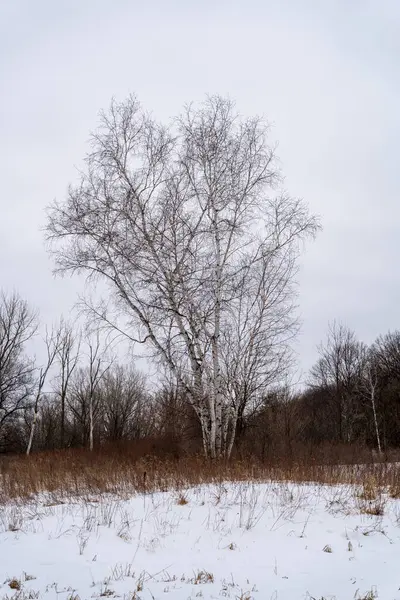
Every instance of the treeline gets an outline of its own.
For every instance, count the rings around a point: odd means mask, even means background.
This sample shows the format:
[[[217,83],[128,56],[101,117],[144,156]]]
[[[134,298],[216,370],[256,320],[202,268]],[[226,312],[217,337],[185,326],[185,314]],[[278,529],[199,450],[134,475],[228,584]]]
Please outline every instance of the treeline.
[[[29,341],[37,333],[38,317],[18,295],[7,296],[2,294],[0,304],[0,453],[9,453],[77,447],[95,448],[109,443],[134,444],[142,453],[178,456],[202,451],[202,430],[195,411],[184,389],[168,374],[155,386],[132,364],[120,364],[116,358],[112,345],[97,334],[80,332],[63,320],[45,336],[43,341],[46,358],[40,366],[28,353]],[[381,454],[400,447],[400,331],[380,336],[370,348],[358,340],[354,332],[339,323],[330,327],[326,341],[319,348],[319,358],[307,377],[306,385],[300,390],[289,385],[273,385],[269,391],[251,397],[238,414],[234,454],[241,456],[253,455],[263,460],[284,456],[295,459],[305,453],[311,456],[324,447],[366,448]],[[290,374],[282,373],[282,382]]]
[[[345,326],[336,324],[330,327],[326,343],[319,348],[320,359],[310,372],[309,387],[303,398],[308,413],[315,416],[310,422],[307,428],[307,436],[319,443],[330,438],[345,443],[359,442],[383,450],[400,446],[400,331],[395,331],[382,335],[369,347],[357,339],[356,334]],[[319,428],[313,427],[313,420],[320,421]]]
[[[159,385],[156,390],[152,389],[145,377],[133,364],[120,364],[116,358],[115,344],[91,330],[81,331],[63,319],[40,339],[38,316],[20,296],[1,293],[0,298],[0,453],[25,452],[75,447],[86,447],[90,449],[101,444],[116,442],[146,440],[148,451],[171,452],[176,454],[183,440],[200,439],[194,414],[177,387],[167,380]],[[42,345],[40,354],[46,357],[40,362],[28,354],[29,344],[36,336],[35,347]]]
[[[400,330],[381,335],[370,347],[358,340],[356,334],[344,325],[335,323],[329,329],[326,341],[318,347],[319,358],[308,375],[304,389],[300,392],[293,392],[283,388],[268,395],[250,422],[258,434],[253,436],[256,452],[263,454],[278,453],[293,456],[298,448],[308,447],[311,454],[318,448],[326,446],[340,447],[367,448],[373,450],[378,455],[400,447]]]

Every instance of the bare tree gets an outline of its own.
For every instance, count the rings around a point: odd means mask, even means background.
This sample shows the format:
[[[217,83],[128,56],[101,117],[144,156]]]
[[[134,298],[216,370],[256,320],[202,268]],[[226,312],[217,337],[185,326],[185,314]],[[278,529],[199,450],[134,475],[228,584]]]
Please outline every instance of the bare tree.
[[[339,440],[345,442],[352,442],[352,428],[355,416],[354,407],[354,401],[359,390],[360,383],[362,380],[366,356],[366,348],[364,344],[358,341],[354,333],[342,324],[334,323],[329,328],[326,344],[319,346],[320,359],[311,370],[309,383],[312,388],[319,387],[329,391],[333,405],[334,416],[337,426],[337,435]]]
[[[59,366],[59,373],[54,381],[54,387],[56,392],[59,397],[61,406],[60,419],[60,445],[64,448],[65,442],[65,416],[66,400],[71,377],[77,365],[79,360],[81,340],[81,333],[75,334],[72,325],[61,318],[59,329],[59,344],[57,350],[56,360]]]
[[[375,360],[378,369],[384,379],[388,376],[392,378],[395,377],[400,381],[400,331],[392,331],[378,337],[372,347]]]
[[[227,389],[223,371],[222,347],[232,328],[240,319],[236,313],[244,285],[251,304],[257,296],[264,299],[268,319],[261,318],[262,327],[274,319],[284,328],[286,319],[280,320],[285,302],[270,305],[271,280],[278,282],[282,291],[290,289],[295,273],[294,267],[302,240],[317,233],[318,224],[302,201],[281,194],[270,196],[279,179],[272,148],[267,143],[268,128],[260,118],[240,120],[231,101],[211,96],[199,110],[190,105],[170,128],[163,127],[146,115],[135,98],[131,97],[122,104],[113,102],[108,112],[102,115],[101,126],[92,137],[92,150],[87,158],[87,168],[79,185],[70,188],[66,202],[53,205],[49,212],[48,235],[55,258],[58,272],[82,272],[93,278],[100,277],[108,283],[117,314],[105,313],[102,307],[94,307],[99,318],[116,328],[134,343],[150,343],[156,358],[169,367],[190,399],[201,424],[205,454],[213,458],[229,454],[230,444],[224,432],[235,429],[237,414],[231,408],[231,392]],[[248,326],[242,321],[243,334],[249,338]],[[126,319],[122,327],[117,316]]]
[[[24,354],[26,343],[30,340],[37,330],[37,315],[29,308],[28,304],[16,294],[8,296],[1,291],[0,296],[0,433],[7,424],[27,409],[34,384],[34,362]]]
[[[140,417],[142,405],[146,398],[146,393],[145,380],[144,375],[132,368],[128,368],[121,365],[117,365],[112,369],[110,369],[105,373],[100,385],[99,391],[101,398],[102,421],[103,420],[106,438],[113,441],[120,440],[127,438],[131,439],[140,437]]]
[[[71,419],[71,443],[76,444],[89,445],[89,384],[88,367],[78,366],[74,371],[71,378],[66,399],[67,407],[66,413]],[[96,421],[100,410],[99,398],[96,397],[92,399],[93,420]]]
[[[26,451],[26,454],[29,455],[31,451],[35,431],[39,410],[40,401],[41,401],[45,384],[50,370],[53,364],[59,349],[61,330],[54,329],[50,332],[46,332],[45,342],[46,348],[46,360],[44,364],[40,369],[36,384],[33,406],[33,416],[30,429],[30,433]]]
[[[269,421],[273,424],[269,433],[274,440],[276,449],[281,453],[283,452],[285,456],[293,458],[293,444],[301,429],[298,417],[298,409],[294,387],[294,382],[288,380],[281,385],[269,391],[264,400],[264,405],[260,411],[266,413],[262,421],[265,426],[269,412]]]
[[[381,438],[378,421],[376,404],[377,400],[378,380],[377,368],[374,359],[374,354],[370,352],[365,362],[364,375],[361,385],[362,392],[369,402],[372,410],[374,427],[378,451],[381,456],[382,450]]]
[[[381,440],[384,447],[390,445],[399,446],[400,434],[400,331],[391,331],[386,334],[378,337],[371,349],[375,371],[378,382],[377,390],[375,395],[379,406],[379,419]]]
[[[162,375],[160,385],[153,396],[153,413],[155,420],[155,430],[160,438],[169,445],[170,449],[174,448],[178,450],[198,452],[201,447],[201,430],[199,426],[199,421],[192,405],[185,390],[181,385],[178,379],[170,372],[167,371]]]
[[[111,359],[108,355],[110,344],[102,345],[99,333],[97,331],[95,335],[88,334],[86,342],[88,349],[88,357],[89,361],[88,370],[88,388],[89,410],[89,448],[92,452],[94,445],[94,397],[100,383],[110,368],[112,363]]]

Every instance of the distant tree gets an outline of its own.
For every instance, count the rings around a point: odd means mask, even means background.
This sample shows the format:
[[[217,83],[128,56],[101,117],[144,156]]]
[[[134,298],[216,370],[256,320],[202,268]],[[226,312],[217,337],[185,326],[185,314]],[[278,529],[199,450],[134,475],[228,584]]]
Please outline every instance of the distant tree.
[[[59,349],[60,343],[61,330],[53,329],[51,332],[47,331],[45,339],[46,353],[46,358],[44,364],[39,369],[34,388],[33,407],[33,415],[30,428],[29,440],[27,445],[26,454],[29,455],[31,451],[39,412],[40,403],[42,399],[45,385],[48,377],[49,372],[53,364]]]
[[[71,378],[66,399],[67,405],[67,415],[70,422],[70,442],[72,446],[81,445],[85,446],[89,444],[90,419],[89,380],[88,367],[86,366],[78,366],[74,371]],[[97,421],[100,409],[99,395],[95,395],[91,400],[92,404],[93,422]]]
[[[88,385],[89,417],[89,448],[92,452],[94,445],[94,410],[95,394],[100,395],[97,393],[101,382],[109,370],[112,364],[112,359],[109,353],[110,347],[110,343],[102,344],[99,332],[94,333],[89,332],[86,338],[86,342],[88,350],[88,358],[89,362],[88,371]]]
[[[363,374],[366,357],[366,346],[357,340],[355,333],[342,324],[335,323],[330,325],[326,343],[319,346],[320,359],[311,369],[309,380],[309,387],[322,389],[327,392],[331,402],[333,415],[336,425],[336,431],[337,439],[342,442],[353,442],[353,427],[358,417],[357,411],[358,407],[356,400]]]
[[[394,331],[378,337],[372,348],[376,363],[382,378],[391,379],[396,379],[400,381],[400,331]]]
[[[72,374],[75,370],[79,362],[81,342],[81,332],[75,332],[71,324],[61,318],[59,326],[59,342],[55,359],[58,367],[58,374],[53,380],[53,388],[60,401],[60,444],[63,448],[65,444],[65,423],[66,401]]]
[[[39,408],[39,413],[35,435],[35,446],[41,450],[53,450],[59,447],[60,443],[59,429],[60,421],[60,406],[53,394],[44,394]]]
[[[382,443],[385,447],[390,446],[400,446],[400,331],[394,331],[378,337],[371,350],[377,383],[375,396],[378,416],[378,421],[380,422]]]
[[[155,417],[155,429],[159,437],[168,445],[170,450],[177,452],[193,451],[198,452],[201,448],[202,433],[199,421],[185,389],[180,385],[179,381],[167,370],[161,381],[161,384],[156,391],[154,395],[153,410]]]
[[[1,291],[0,296],[0,447],[5,444],[4,435],[6,428],[26,411],[29,406],[34,385],[34,377],[35,369],[33,361],[26,354],[26,344],[37,331],[37,314],[29,308],[28,304],[15,293],[10,296]]]
[[[97,391],[100,395],[101,409],[101,420],[103,424],[105,440],[116,441],[126,439],[135,439],[141,437],[141,427],[142,405],[148,400],[145,378],[142,374],[134,369],[119,365],[115,365],[104,374]]]
[[[361,390],[372,410],[373,426],[376,438],[376,442],[379,454],[382,454],[382,448],[381,435],[378,416],[377,405],[379,387],[378,370],[374,352],[370,351],[367,355],[365,363],[363,376],[361,382]]]

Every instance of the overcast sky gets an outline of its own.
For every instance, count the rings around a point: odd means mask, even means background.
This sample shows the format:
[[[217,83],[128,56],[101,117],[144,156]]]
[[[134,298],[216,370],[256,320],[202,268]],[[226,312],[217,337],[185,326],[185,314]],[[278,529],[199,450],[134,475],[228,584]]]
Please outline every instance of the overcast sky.
[[[108,105],[112,95],[120,99],[134,91],[146,107],[165,120],[179,112],[185,102],[202,100],[207,92],[230,96],[244,115],[263,114],[274,124],[273,138],[279,141],[279,155],[286,178],[285,186],[292,195],[303,197],[322,218],[324,230],[304,255],[300,277],[300,313],[304,324],[298,347],[302,369],[308,369],[317,357],[316,346],[326,334],[328,322],[338,318],[356,330],[360,338],[369,343],[380,333],[400,327],[400,174],[399,155],[400,121],[400,4],[399,0],[243,0],[161,1],[111,0],[1,0],[0,11],[1,110],[0,115],[1,210],[0,215],[0,287],[7,291],[15,289],[40,310],[42,321],[48,323],[70,311],[82,284],[76,279],[54,279],[43,241],[44,209],[54,198],[63,199],[68,182],[76,180],[76,171],[85,153],[89,131],[96,126],[98,110]]]

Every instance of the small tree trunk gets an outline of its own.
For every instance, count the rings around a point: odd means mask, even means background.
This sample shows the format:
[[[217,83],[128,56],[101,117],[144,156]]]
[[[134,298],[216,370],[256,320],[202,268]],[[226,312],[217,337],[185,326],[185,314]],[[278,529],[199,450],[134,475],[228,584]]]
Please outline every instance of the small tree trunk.
[[[209,421],[209,432],[207,436],[208,456],[212,459],[216,459],[216,422],[215,407],[214,398],[209,398],[209,416],[206,421]]]
[[[371,390],[371,401],[373,413],[374,422],[376,437],[378,449],[379,454],[383,453],[382,452],[380,436],[376,410],[375,399],[375,387],[373,386]]]
[[[38,402],[35,403],[35,404],[33,420],[32,421],[29,439],[27,447],[26,453],[27,457],[30,454],[33,442],[35,429],[36,427],[38,412]]]
[[[65,395],[62,391],[61,400],[61,417],[60,438],[60,444],[61,448],[64,448],[65,436]]]
[[[93,396],[91,393],[90,397],[89,408],[89,447],[90,451],[93,451],[94,442],[93,441],[93,427],[94,429],[93,422]]]
[[[202,437],[204,454],[206,459],[208,459],[210,454],[209,439],[209,435],[207,429],[207,424],[204,420],[204,419],[200,417],[200,420],[202,432]]]
[[[236,436],[237,427],[238,421],[238,408],[235,408],[235,410],[231,425],[231,431],[230,433],[229,440],[227,443],[226,453],[226,457],[228,460],[231,456]]]

